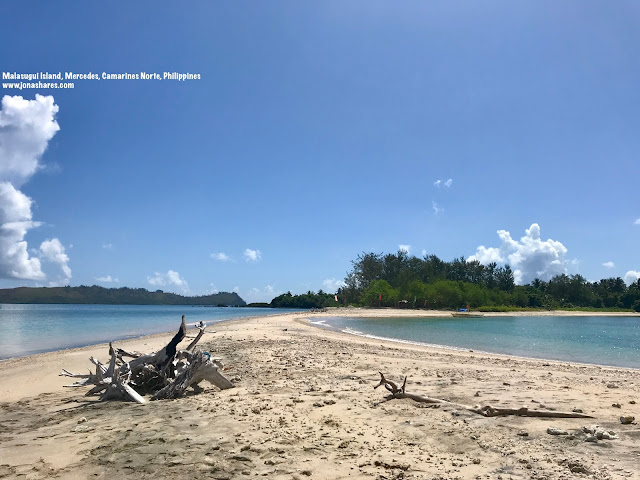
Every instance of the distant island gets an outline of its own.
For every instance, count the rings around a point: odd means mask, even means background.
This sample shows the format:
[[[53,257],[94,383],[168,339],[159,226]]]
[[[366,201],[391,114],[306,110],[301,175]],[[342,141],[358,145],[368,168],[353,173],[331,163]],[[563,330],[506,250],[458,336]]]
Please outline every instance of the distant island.
[[[106,288],[98,286],[83,286],[73,287],[68,286],[64,287],[21,287],[9,289],[0,289],[0,303],[11,304],[109,304],[132,305],[190,305],[213,306],[246,306],[246,302],[235,292],[224,292],[208,295],[191,297],[165,292],[161,290],[149,291],[143,288]]]

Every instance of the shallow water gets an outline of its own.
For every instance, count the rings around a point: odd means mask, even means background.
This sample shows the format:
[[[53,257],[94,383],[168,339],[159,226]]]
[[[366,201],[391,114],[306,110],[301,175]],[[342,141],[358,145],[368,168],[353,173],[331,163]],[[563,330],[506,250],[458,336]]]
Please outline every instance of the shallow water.
[[[26,305],[0,304],[0,359],[77,347],[157,333],[177,330],[180,325],[182,314],[186,315],[187,324],[192,324],[201,321],[210,324],[241,317],[268,315],[293,311],[283,309],[175,306],[105,305]]]
[[[600,316],[514,316],[509,317],[457,318],[368,318],[338,317],[322,318],[320,325],[354,334],[480,351],[554,360],[636,368],[640,368],[640,317]]]

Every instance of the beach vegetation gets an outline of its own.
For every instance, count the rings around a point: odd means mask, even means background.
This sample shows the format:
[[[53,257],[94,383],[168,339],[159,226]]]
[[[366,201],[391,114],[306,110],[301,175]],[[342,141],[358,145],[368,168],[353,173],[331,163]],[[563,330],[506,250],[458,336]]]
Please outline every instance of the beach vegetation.
[[[319,309],[331,306],[336,306],[335,295],[326,293],[320,290],[316,293],[311,291],[298,295],[294,295],[289,292],[287,292],[272,299],[269,305],[273,308],[285,308],[308,309],[317,308]]]
[[[455,309],[466,306],[483,311],[500,311],[570,309],[602,311],[640,311],[640,280],[627,286],[622,278],[609,278],[591,282],[581,275],[558,275],[546,281],[536,278],[530,284],[516,285],[514,272],[510,266],[493,263],[486,265],[460,257],[447,262],[430,253],[419,258],[401,250],[394,254],[363,252],[352,263],[352,270],[347,273],[343,287],[337,291],[340,304],[374,307],[398,307],[440,309]]]

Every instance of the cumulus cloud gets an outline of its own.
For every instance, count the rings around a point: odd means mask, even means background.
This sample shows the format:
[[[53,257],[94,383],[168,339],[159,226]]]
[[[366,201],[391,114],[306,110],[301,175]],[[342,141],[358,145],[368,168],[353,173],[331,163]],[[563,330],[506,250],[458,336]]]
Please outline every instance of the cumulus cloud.
[[[57,238],[52,238],[54,239],[44,241],[40,246],[41,256],[47,260],[60,266],[67,284],[72,275],[71,269],[68,267],[69,259],[65,252],[65,248]]]
[[[2,100],[2,108],[0,112],[0,173],[1,179],[19,187],[35,174],[40,167],[39,160],[46,149],[49,141],[57,132],[60,128],[54,117],[58,110],[58,106],[54,104],[53,96],[44,96],[36,94],[35,100],[26,100],[19,96],[4,96]]]
[[[216,252],[218,253],[214,253],[210,254],[211,258],[218,261],[226,262],[231,260],[230,256],[223,252]]]
[[[155,272],[153,277],[149,276],[147,278],[148,283],[154,286],[175,286],[180,288],[184,291],[188,290],[188,285],[186,281],[182,278],[178,272],[172,270],[168,270],[166,274]]]
[[[334,278],[328,278],[322,281],[323,288],[326,292],[330,292],[332,293],[337,292],[337,290],[345,286],[345,284],[342,280],[338,280]]]
[[[640,271],[639,271],[629,270],[631,271],[627,271],[624,277],[624,281],[628,284],[634,283],[635,282],[640,279]]]
[[[606,261],[608,262],[605,262],[601,265],[607,268],[614,268],[615,266],[614,262],[610,261]]]
[[[475,254],[469,257],[468,261],[477,260],[484,265],[494,262],[501,264],[509,264],[514,270],[514,279],[517,284],[526,284],[537,278],[546,281],[556,275],[567,273],[567,266],[570,262],[566,259],[567,249],[561,242],[550,239],[545,240],[541,239],[539,225],[534,223],[525,231],[525,235],[518,240],[514,240],[508,231],[504,230],[496,231],[502,243],[497,247],[491,247],[479,246]]]
[[[244,257],[247,262],[256,262],[260,260],[261,258],[261,254],[260,250],[254,250],[247,248],[244,252]]]
[[[32,221],[31,205],[33,200],[18,190],[9,182],[0,182],[0,249],[2,253],[0,257],[0,277],[34,280],[44,280],[45,276],[41,269],[40,259],[29,256],[27,243],[24,239],[29,229],[36,227],[41,223]]]
[[[410,253],[411,246],[409,245],[401,244],[399,245],[398,246],[398,250],[408,254]]]
[[[51,96],[36,95],[35,100],[26,100],[19,96],[3,96],[0,110],[0,251],[4,252],[0,259],[0,278],[9,278],[29,280],[44,280],[46,277],[39,258],[30,256],[25,238],[30,229],[37,227],[42,223],[33,220],[31,210],[32,200],[18,189],[41,168],[40,159],[51,139],[60,128],[54,118],[58,111],[58,107]],[[44,247],[39,253],[44,259],[55,262],[62,268],[65,279],[69,279],[71,274],[64,248],[57,252],[58,245],[62,247],[58,239],[53,239],[43,243]]]
[[[634,225],[640,225],[640,218],[639,218],[634,221]]]
[[[108,276],[96,277],[95,280],[101,283],[117,283],[119,282],[118,278],[114,278],[110,276],[112,275],[106,275]]]

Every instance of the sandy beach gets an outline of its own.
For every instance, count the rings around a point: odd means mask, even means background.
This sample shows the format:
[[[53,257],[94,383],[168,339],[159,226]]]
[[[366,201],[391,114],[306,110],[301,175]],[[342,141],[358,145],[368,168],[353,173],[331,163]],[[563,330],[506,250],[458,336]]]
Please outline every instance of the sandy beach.
[[[499,479],[640,478],[640,427],[637,423],[621,425],[620,416],[640,417],[640,370],[575,364],[433,348],[368,339],[334,332],[311,325],[309,320],[338,312],[300,313],[229,321],[209,326],[199,346],[224,360],[225,374],[236,387],[223,391],[204,383],[205,391],[176,400],[150,402],[146,405],[121,402],[97,402],[95,397],[85,397],[86,388],[65,388],[71,379],[57,376],[62,368],[81,374],[90,368],[89,356],[108,361],[108,346],[100,345],[0,361],[0,478],[195,478],[236,479],[248,478],[305,479],[371,478],[380,479]],[[593,419],[565,419],[510,416],[488,418],[453,406],[422,404],[409,399],[388,399],[386,389],[374,389],[380,378],[378,371],[399,384],[407,376],[407,392],[462,404],[564,411],[581,410]],[[173,333],[117,342],[122,349],[152,352],[164,346]],[[388,310],[347,310],[340,314],[372,316],[438,315],[443,313]],[[597,425],[618,437],[589,442],[582,428]],[[549,435],[548,428],[566,431],[566,435]]]

